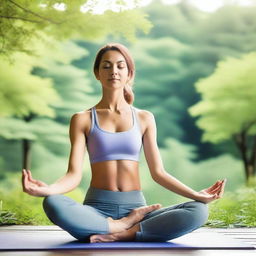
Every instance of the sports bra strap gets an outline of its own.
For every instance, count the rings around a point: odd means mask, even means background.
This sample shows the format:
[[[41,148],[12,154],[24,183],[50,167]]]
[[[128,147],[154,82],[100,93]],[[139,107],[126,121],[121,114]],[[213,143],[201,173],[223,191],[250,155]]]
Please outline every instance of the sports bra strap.
[[[134,123],[139,129],[140,131],[141,129],[139,119],[137,114],[138,114],[134,107],[132,105],[131,109],[132,107],[132,111]]]
[[[91,109],[91,130],[93,130],[95,125],[95,110],[93,106]]]

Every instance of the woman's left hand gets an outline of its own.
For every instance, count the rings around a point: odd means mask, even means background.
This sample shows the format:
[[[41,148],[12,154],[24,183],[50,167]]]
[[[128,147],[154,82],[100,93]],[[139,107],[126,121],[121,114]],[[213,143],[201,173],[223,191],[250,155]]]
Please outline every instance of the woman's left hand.
[[[214,184],[208,188],[205,189],[198,192],[197,195],[197,200],[205,203],[209,203],[213,201],[222,197],[223,195],[226,182],[226,179],[223,180],[219,181],[218,181]]]

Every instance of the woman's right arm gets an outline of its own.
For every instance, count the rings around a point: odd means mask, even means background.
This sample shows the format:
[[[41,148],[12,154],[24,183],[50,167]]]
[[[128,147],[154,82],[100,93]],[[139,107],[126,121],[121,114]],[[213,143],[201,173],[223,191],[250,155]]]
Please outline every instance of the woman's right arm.
[[[76,188],[79,184],[81,180],[82,176],[82,168],[85,150],[86,139],[85,136],[85,124],[88,124],[85,119],[84,114],[77,113],[72,116],[70,123],[70,128],[69,132],[71,145],[71,149],[69,159],[68,169],[65,175],[58,180],[54,184],[48,185],[41,181],[33,179],[30,170],[23,170],[22,175],[22,179],[23,191],[31,195],[36,196],[46,196],[56,194],[62,194],[70,191]]]

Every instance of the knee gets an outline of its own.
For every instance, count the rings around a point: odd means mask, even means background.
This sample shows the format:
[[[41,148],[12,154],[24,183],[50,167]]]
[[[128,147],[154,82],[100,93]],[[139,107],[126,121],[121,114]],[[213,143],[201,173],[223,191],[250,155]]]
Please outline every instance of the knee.
[[[56,195],[49,195],[51,196],[46,196],[43,201],[43,208],[46,209],[50,208],[53,204],[54,205],[55,200],[56,202]]]
[[[55,210],[57,205],[60,200],[61,195],[51,195],[46,197],[45,197],[42,204],[43,204],[43,208],[46,214],[48,215],[49,213],[53,213]]]
[[[196,221],[198,226],[200,226],[206,223],[209,214],[208,205],[202,202],[194,201],[196,202],[190,202],[192,206],[192,209],[195,220]]]

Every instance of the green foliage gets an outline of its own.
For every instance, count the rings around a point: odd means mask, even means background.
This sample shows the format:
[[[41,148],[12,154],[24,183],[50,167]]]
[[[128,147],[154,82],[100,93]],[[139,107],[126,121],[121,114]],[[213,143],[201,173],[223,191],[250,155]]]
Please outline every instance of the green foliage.
[[[256,7],[255,2],[253,6],[243,7],[233,4],[235,5],[229,4],[225,5],[213,14],[203,18],[202,22],[199,23],[198,29],[194,35],[200,45],[208,45],[212,47],[218,47],[218,52],[216,52],[217,56],[221,54],[225,53],[225,56],[237,56],[243,53],[247,53],[251,51],[255,51],[255,46],[254,41],[256,40],[256,36],[254,32],[256,23],[255,14]]]
[[[51,41],[52,47],[39,44],[37,52],[42,58],[27,56],[26,57],[30,64],[26,63],[29,68],[30,76],[34,76],[43,81],[51,81],[51,89],[57,97],[50,101],[51,97],[49,93],[45,95],[41,93],[45,84],[41,84],[37,89],[37,84],[33,85],[34,90],[28,94],[24,93],[18,93],[14,100],[10,101],[6,96],[5,99],[17,111],[22,111],[16,109],[17,101],[22,100],[26,96],[26,100],[23,104],[23,110],[25,107],[28,111],[21,114],[33,113],[35,116],[28,122],[16,117],[10,117],[0,118],[0,136],[6,139],[1,141],[0,150],[4,160],[4,170],[16,171],[21,169],[21,161],[17,155],[21,154],[20,147],[14,140],[28,139],[35,142],[33,146],[39,143],[45,147],[42,154],[34,158],[34,149],[33,152],[33,160],[32,167],[39,167],[43,174],[51,171],[57,174],[63,174],[67,167],[62,165],[67,163],[69,146],[68,129],[69,131],[68,123],[73,113],[83,110],[83,108],[90,105],[95,98],[87,95],[91,91],[90,83],[86,77],[86,72],[78,68],[71,64],[74,59],[86,56],[88,52],[72,42],[59,43],[55,41]],[[40,102],[45,104],[45,112],[48,108],[55,115],[55,119],[48,119],[45,117],[39,117],[40,113]],[[15,91],[16,86],[20,87],[24,89],[27,85],[20,86],[17,79],[7,86]],[[31,109],[29,104],[35,99],[36,101],[35,108]],[[15,150],[16,154],[7,154],[11,150]],[[49,159],[52,159],[51,163],[56,163],[49,166]],[[11,81],[11,75],[5,74]],[[22,80],[24,74],[20,74],[20,80]],[[6,63],[7,67],[12,65],[10,63]],[[40,101],[36,98],[40,96]],[[46,150],[50,153],[45,154]],[[46,167],[45,171],[42,166]],[[40,167],[39,163],[43,164]]]
[[[57,113],[57,119],[68,124],[72,115],[77,112],[89,108],[95,101],[95,96],[90,96],[91,92],[92,92],[91,83],[87,77],[88,75],[86,71],[78,68],[71,64],[60,65],[58,62],[54,62],[49,59],[47,61],[47,66],[42,68],[35,69],[34,73],[41,77],[47,77],[53,80],[55,89],[58,93],[61,98],[61,102],[55,105],[54,107]]]
[[[117,36],[123,36],[130,40],[134,40],[137,29],[147,33],[152,25],[147,19],[145,14],[140,10],[127,10],[120,12],[107,11],[102,15],[95,15],[89,11],[85,13],[80,11],[80,7],[87,2],[78,0],[68,1],[62,1],[66,6],[65,10],[59,10],[54,6],[60,2],[58,1],[46,0],[38,2],[38,1],[17,0],[15,1],[3,1],[0,7],[0,18],[1,30],[0,34],[2,44],[0,54],[9,56],[11,54],[18,51],[20,52],[33,53],[35,49],[31,48],[31,43],[35,38],[41,41],[41,35],[45,34],[58,40],[71,39],[101,39],[110,34]],[[119,2],[120,8],[126,4]]]
[[[240,59],[230,58],[224,61],[219,62],[215,72],[207,78],[199,80],[196,84],[197,91],[202,94],[202,101],[190,108],[190,113],[194,116],[200,116],[197,125],[204,130],[203,140],[206,141],[215,142],[214,143],[229,139],[234,135],[239,133],[248,127],[250,127],[248,134],[252,135],[256,133],[256,121],[254,109],[256,108],[256,74],[254,68],[256,65],[256,53],[251,53],[244,56]]]
[[[0,60],[0,81],[1,79],[0,88],[0,116],[12,116],[14,115],[20,117],[28,115],[30,113],[38,114],[39,115],[54,116],[54,112],[52,110],[48,105],[58,100],[58,98],[50,79],[44,79],[39,77],[32,74],[31,73],[33,66],[35,63],[35,59],[27,56],[23,54],[16,54],[15,59],[15,63],[9,63],[7,60],[3,59]]]
[[[180,127],[179,122],[186,111],[186,107],[182,100],[177,93],[175,84],[184,75],[185,69],[185,64],[180,57],[185,54],[189,50],[188,46],[172,38],[160,38],[158,39],[141,39],[138,43],[131,47],[131,51],[135,57],[136,65],[137,65],[135,91],[135,105],[140,108],[149,110],[154,113],[158,127],[158,142],[161,147],[163,146],[163,140],[167,137],[173,137],[179,139],[183,138],[183,131]],[[158,103],[161,97],[161,105]]]
[[[145,57],[145,62],[141,62],[144,69],[149,71],[142,74],[142,80],[148,80],[151,86],[151,81],[155,82],[154,89],[157,96],[151,96],[151,89],[146,82],[137,90],[141,82],[140,78],[136,80],[136,96],[139,95],[139,101],[135,102],[141,107],[146,107],[157,114],[169,111],[162,117],[157,119],[159,134],[159,145],[163,148],[163,141],[168,137],[173,137],[189,144],[193,144],[197,146],[199,151],[199,159],[205,159],[226,152],[220,145],[213,145],[209,143],[201,143],[201,136],[202,132],[195,124],[195,118],[191,117],[186,109],[193,105],[200,100],[199,96],[194,87],[194,85],[198,79],[209,76],[214,70],[217,62],[224,59],[228,56],[238,57],[245,53],[256,50],[255,45],[255,28],[256,24],[255,13],[255,6],[245,7],[239,7],[229,4],[213,13],[209,13],[201,12],[184,1],[176,5],[164,5],[159,1],[155,1],[150,5],[145,8],[154,26],[145,39],[152,42],[149,47],[155,43],[156,47],[158,54],[154,54],[158,59],[161,68],[154,70],[154,66]],[[168,76],[169,82],[169,87],[166,86],[166,94],[162,93],[162,81],[158,83],[156,77],[167,77],[165,70],[165,66],[161,64],[161,60],[166,61],[164,55],[169,56],[169,63],[177,62],[182,64],[176,67],[170,68]],[[173,48],[164,46],[157,47],[157,45],[161,38],[168,38],[170,40],[175,40],[186,47],[185,50],[177,46]],[[177,112],[175,106],[166,110],[165,97],[174,98],[178,98],[179,102]],[[156,104],[159,105],[160,101],[162,106],[160,111],[154,112],[152,105]],[[177,114],[178,118],[174,123],[174,119],[166,118],[167,115],[175,117]],[[228,152],[233,151],[232,145],[227,148]],[[145,44],[140,47],[141,51],[148,46]],[[137,75],[140,76],[140,70],[138,69]],[[159,101],[154,101],[156,97]],[[181,111],[184,107],[185,111]],[[180,108],[181,105],[185,106]],[[137,51],[135,57],[137,57]]]
[[[183,42],[190,42],[192,38],[194,40],[196,39],[195,35],[195,31],[202,21],[202,20],[207,18],[206,14],[201,12],[195,8],[191,5],[186,3],[188,1],[181,1],[181,3],[176,5],[165,5],[160,2],[162,1],[153,1],[152,4],[146,7],[146,12],[149,13],[151,19],[154,25],[149,35],[154,38],[159,38],[165,36],[169,36]]]
[[[256,188],[241,188],[234,192],[225,193],[227,194],[223,198],[210,204],[210,213],[208,223],[207,221],[206,226],[213,227],[230,227],[228,228],[237,227],[256,227],[256,203],[255,199],[256,195]]]

